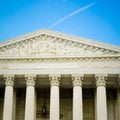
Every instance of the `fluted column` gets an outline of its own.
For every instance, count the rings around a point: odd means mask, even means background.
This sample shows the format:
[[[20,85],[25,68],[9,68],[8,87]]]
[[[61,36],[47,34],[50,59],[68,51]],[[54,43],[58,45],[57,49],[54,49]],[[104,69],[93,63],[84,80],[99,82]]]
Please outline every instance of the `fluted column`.
[[[57,74],[54,75],[53,73],[53,75],[49,75],[50,83],[51,83],[50,98],[50,120],[59,120],[59,110],[60,112],[59,108],[60,110],[59,105],[59,86],[61,75]]]
[[[95,75],[96,79],[97,93],[97,99],[96,97],[97,101],[96,105],[97,104],[96,108],[97,106],[97,120],[107,120],[107,110],[106,95],[106,81],[107,75],[103,74],[97,74],[99,75]]]
[[[83,74],[81,75],[77,74],[79,75],[74,74],[76,75],[72,75],[73,89],[73,120],[83,120],[83,110],[82,95],[82,84],[84,75]]]
[[[3,116],[3,120],[13,120],[13,93],[14,81],[14,77],[15,79],[14,75],[4,75],[5,83],[5,90],[4,105]]]
[[[36,119],[35,116],[36,112],[35,107],[35,87],[36,79],[36,75],[31,75],[33,74],[29,75],[25,75],[26,85],[27,85],[26,92],[26,96],[25,111],[25,120],[35,120]]]

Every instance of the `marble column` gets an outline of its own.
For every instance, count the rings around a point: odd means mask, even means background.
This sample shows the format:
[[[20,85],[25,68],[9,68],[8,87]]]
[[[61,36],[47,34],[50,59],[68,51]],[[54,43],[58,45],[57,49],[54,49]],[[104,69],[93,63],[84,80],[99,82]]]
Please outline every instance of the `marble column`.
[[[106,83],[107,75],[103,74],[98,74],[96,75],[95,76],[96,80],[97,92],[97,99],[96,97],[97,101],[96,102],[97,106],[96,104],[97,110],[97,117],[96,115],[97,119],[98,120],[107,120],[107,109],[106,94]]]
[[[53,75],[55,74],[51,75],[49,75],[50,82],[51,86],[50,95],[50,120],[59,120],[60,115],[59,110],[60,112],[59,108],[60,110],[59,105],[60,107],[59,102],[59,98],[60,100],[59,95],[59,86],[61,75],[57,74]]]
[[[32,74],[34,75],[30,74],[32,75],[25,75],[26,85],[27,85],[26,92],[26,96],[25,111],[25,120],[35,120],[36,119],[35,116],[36,112],[35,107],[35,87],[36,79],[36,75]]]
[[[83,120],[83,110],[82,95],[82,84],[84,75],[72,75],[73,89],[73,120]]]
[[[14,87],[13,89],[14,85],[14,77],[15,79],[14,75],[4,75],[5,83],[5,90],[4,105],[3,116],[3,120],[13,120],[13,99]]]

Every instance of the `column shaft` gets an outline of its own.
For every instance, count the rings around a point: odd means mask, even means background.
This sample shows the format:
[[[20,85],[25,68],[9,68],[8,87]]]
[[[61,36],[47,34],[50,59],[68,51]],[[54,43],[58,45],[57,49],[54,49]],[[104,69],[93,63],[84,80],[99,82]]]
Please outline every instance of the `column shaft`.
[[[101,86],[97,87],[97,120],[107,120],[107,110],[106,97],[106,88],[104,86]]]
[[[73,87],[73,120],[83,120],[83,110],[82,95],[82,88],[83,76],[85,75],[72,75]]]
[[[3,120],[13,120],[13,94],[14,90],[13,92],[14,80],[14,75],[7,75],[3,76],[5,77],[5,86],[6,84],[5,91],[4,103],[3,116]]]
[[[82,98],[82,87],[78,86],[75,86],[73,89],[73,120],[83,120],[83,111]]]
[[[36,120],[34,119],[35,115],[35,90],[34,86],[27,86],[26,94],[26,98],[25,111],[25,120]]]
[[[59,87],[57,86],[52,86],[51,88],[50,101],[50,120],[59,120]]]
[[[36,114],[35,116],[36,112],[35,101],[36,103],[35,98],[35,89],[36,75],[27,75],[25,76],[26,80],[27,87],[26,90],[26,96],[25,111],[25,120],[35,120],[36,118],[35,119]]]
[[[101,74],[97,75],[96,74],[96,78],[97,92],[97,99],[96,97],[97,101],[96,105],[97,103],[97,120],[107,120],[107,109],[106,94],[106,78],[105,80],[106,76],[107,75]]]
[[[3,120],[12,120],[13,118],[13,87],[11,86],[6,86],[5,91],[4,105],[3,116]]]
[[[49,75],[50,80],[51,84],[50,99],[50,120],[59,120],[60,115],[59,110],[60,112],[59,107],[59,84],[61,75],[57,74],[55,75]]]

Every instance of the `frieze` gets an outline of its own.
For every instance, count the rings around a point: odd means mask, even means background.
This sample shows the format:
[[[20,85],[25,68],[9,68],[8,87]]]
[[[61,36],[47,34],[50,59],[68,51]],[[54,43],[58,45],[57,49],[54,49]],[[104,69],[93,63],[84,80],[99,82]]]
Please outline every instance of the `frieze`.
[[[17,64],[21,63],[19,64],[24,63],[29,63],[27,64],[32,63],[30,64],[35,63],[56,63],[54,62],[60,63],[58,62],[62,63],[66,63],[65,62],[69,63],[74,62],[72,63],[76,62],[80,64],[79,65],[78,67],[82,69],[99,69],[97,68],[105,69],[103,68],[108,69],[106,68],[119,69],[120,67],[120,60],[119,58],[115,58],[111,59],[113,58],[108,59],[104,58],[81,58],[83,59],[79,58],[48,58],[50,59],[46,58],[39,59],[35,58],[33,58],[28,59],[16,59],[0,60],[0,69],[10,69],[10,66],[15,63],[16,64],[17,62]]]
[[[1,69],[8,69],[9,67],[9,65],[5,63],[2,63],[0,66]]]

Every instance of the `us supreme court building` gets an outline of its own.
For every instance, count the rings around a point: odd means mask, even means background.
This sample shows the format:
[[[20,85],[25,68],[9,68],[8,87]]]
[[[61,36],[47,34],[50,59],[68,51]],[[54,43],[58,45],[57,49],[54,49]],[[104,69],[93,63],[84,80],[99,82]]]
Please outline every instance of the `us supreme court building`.
[[[0,43],[0,120],[120,120],[120,47],[99,42],[84,38],[82,38],[53,31],[44,29],[31,33],[20,36]]]

